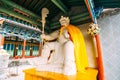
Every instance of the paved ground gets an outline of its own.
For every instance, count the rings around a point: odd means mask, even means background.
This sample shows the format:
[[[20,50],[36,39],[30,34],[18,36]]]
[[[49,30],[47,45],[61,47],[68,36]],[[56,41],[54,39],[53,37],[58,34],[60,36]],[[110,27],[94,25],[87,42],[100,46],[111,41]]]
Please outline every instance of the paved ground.
[[[17,60],[10,60],[9,66],[6,70],[5,68],[4,71],[5,69],[4,74],[0,74],[0,80],[24,80],[24,75],[23,70],[26,69],[32,68],[36,66],[31,65],[29,62],[30,61],[33,59],[22,59],[20,60],[15,61]],[[19,75],[14,75],[14,73],[17,73]],[[35,59],[35,58],[34,57],[34,59]]]

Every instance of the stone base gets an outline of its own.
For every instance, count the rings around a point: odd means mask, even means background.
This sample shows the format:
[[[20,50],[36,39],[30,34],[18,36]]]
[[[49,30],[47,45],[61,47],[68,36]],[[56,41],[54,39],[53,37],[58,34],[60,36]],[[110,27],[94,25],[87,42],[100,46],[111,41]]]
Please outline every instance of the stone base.
[[[75,75],[67,76],[62,74],[51,72],[40,71],[36,71],[36,69],[34,68],[30,69],[27,69],[23,71],[25,73],[25,77],[24,80],[97,80],[97,78],[98,70],[90,68],[86,69],[86,73],[78,73]]]

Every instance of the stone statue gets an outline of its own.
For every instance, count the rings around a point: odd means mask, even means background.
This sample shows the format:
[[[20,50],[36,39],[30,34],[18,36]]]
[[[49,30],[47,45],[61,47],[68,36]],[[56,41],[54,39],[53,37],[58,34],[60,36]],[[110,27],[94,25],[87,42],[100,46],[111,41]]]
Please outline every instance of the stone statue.
[[[53,33],[49,35],[42,34],[41,36],[44,40],[49,41],[49,40],[58,39],[54,42],[46,42],[43,48],[42,55],[39,59],[39,65],[37,62],[37,71],[47,71],[61,73],[65,75],[75,75],[77,71],[78,72],[84,72],[85,68],[88,67],[88,62],[85,50],[85,47],[83,38],[81,34],[79,31],[79,29],[78,29],[74,26],[69,24],[70,20],[68,17],[65,17],[61,16],[60,21],[59,19],[61,26],[61,27],[60,31],[56,31]],[[78,39],[79,37],[81,40]],[[78,35],[79,33],[80,33],[80,35]],[[82,53],[80,51],[81,49]],[[77,39],[73,39],[76,38],[77,38]],[[83,45],[83,49],[82,47]],[[80,59],[81,58],[83,59]]]

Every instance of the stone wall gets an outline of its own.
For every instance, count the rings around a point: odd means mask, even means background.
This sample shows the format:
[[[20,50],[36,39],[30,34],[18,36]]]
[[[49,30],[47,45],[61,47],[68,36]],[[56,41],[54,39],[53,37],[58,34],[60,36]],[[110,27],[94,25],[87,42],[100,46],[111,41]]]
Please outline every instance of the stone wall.
[[[86,45],[87,52],[88,56],[89,64],[90,67],[95,68],[97,67],[96,57],[96,53],[94,45],[94,42],[92,37],[88,35],[86,31],[89,26],[90,23],[86,23],[88,24],[80,25],[79,27],[84,37],[84,38]]]

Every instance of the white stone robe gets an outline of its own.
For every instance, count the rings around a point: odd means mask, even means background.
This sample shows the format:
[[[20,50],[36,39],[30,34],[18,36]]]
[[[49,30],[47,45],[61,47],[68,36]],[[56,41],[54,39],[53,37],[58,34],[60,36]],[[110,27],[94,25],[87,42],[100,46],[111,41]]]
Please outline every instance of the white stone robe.
[[[64,63],[63,74],[68,75],[75,75],[76,73],[76,67],[74,55],[74,46],[72,42],[73,41],[68,41],[64,44],[63,48],[64,54]]]
[[[63,67],[64,57],[62,56],[64,56],[61,48],[62,48],[60,44],[56,41],[57,42],[51,42],[44,45],[44,48],[42,52],[42,56],[40,58],[38,62],[39,62],[37,65],[37,71],[47,71],[61,73],[63,72]],[[51,55],[50,59],[48,61],[48,58],[50,54],[51,49],[52,50],[54,50],[54,51]]]
[[[66,34],[69,35],[65,30],[61,36],[59,36],[58,41],[53,42],[49,42],[45,44],[43,49],[42,52],[42,56],[38,58],[38,61],[34,64],[37,64],[37,71],[47,71],[61,73],[65,75],[75,75],[76,73],[76,67],[74,55],[74,45],[70,39],[69,41],[69,37],[70,36],[66,37]],[[54,51],[51,55],[50,59],[48,61],[48,58],[50,54],[51,50],[55,50]],[[56,35],[58,35],[58,32],[56,32]],[[49,36],[46,37],[51,39],[51,37],[47,37]]]

